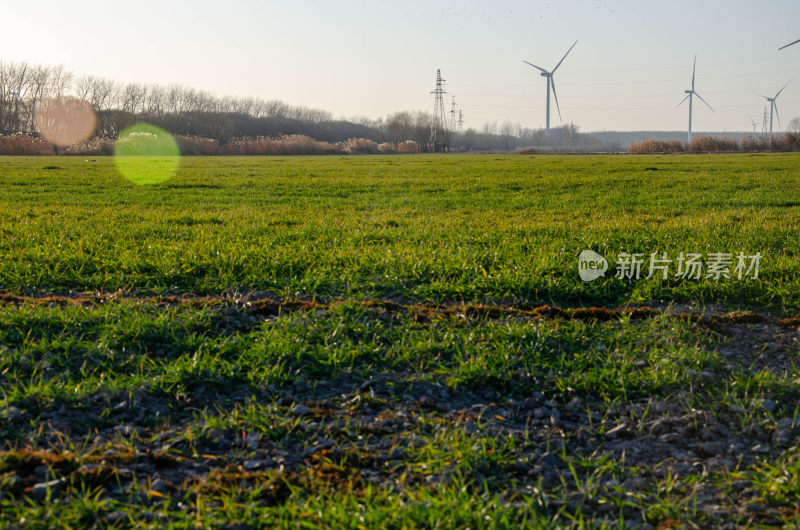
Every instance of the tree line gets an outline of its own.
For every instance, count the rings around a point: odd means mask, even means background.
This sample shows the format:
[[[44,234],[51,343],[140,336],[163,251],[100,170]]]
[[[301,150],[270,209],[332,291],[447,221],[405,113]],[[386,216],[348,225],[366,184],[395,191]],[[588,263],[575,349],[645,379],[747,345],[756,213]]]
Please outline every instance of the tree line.
[[[424,151],[429,139],[433,117],[430,113],[419,111],[397,112],[377,120],[363,118],[347,120],[334,118],[330,112],[301,106],[294,106],[275,99],[221,97],[209,92],[178,85],[123,83],[92,75],[78,76],[60,66],[45,66],[0,61],[0,134],[22,133],[36,136],[35,111],[45,99],[71,96],[87,102],[94,110],[97,117],[96,137],[116,138],[121,131],[133,124],[144,121],[161,127],[176,135],[210,138],[224,144],[236,138],[275,137],[289,135],[303,135],[325,142],[344,142],[357,137],[376,142],[397,144],[412,141]],[[482,128],[450,132],[451,150],[464,151],[510,151],[529,145],[601,149],[604,144],[590,135],[581,133],[572,124],[552,129],[548,138],[542,130],[527,129],[511,123],[487,124]]]
[[[136,122],[145,121],[162,126],[175,134],[203,136],[222,141],[238,136],[262,136],[285,134],[307,134],[324,140],[337,141],[369,133],[369,128],[360,124],[334,120],[330,112],[322,110],[290,105],[278,100],[266,100],[255,98],[220,97],[211,93],[178,85],[123,83],[92,75],[79,77],[59,66],[32,65],[21,63],[0,62],[0,133],[7,134],[19,133],[36,134],[35,111],[44,99],[73,96],[89,103],[97,115],[97,136],[114,138],[125,128]]]

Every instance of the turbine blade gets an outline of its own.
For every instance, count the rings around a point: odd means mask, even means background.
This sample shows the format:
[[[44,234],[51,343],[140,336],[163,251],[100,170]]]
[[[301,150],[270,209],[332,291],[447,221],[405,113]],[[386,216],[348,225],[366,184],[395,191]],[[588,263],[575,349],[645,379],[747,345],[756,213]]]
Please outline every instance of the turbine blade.
[[[696,56],[695,54],[693,66],[692,84],[691,87],[693,91],[695,87],[695,82],[696,62]]]
[[[791,82],[789,81],[780,89],[773,99],[776,99],[780,94],[786,87]]]
[[[560,109],[557,97],[554,81],[552,77],[550,77],[550,80],[553,92],[554,97],[558,112],[560,121],[562,120],[561,116]]]
[[[691,94],[689,94],[674,108],[678,108],[681,105],[689,98]]]
[[[778,122],[779,128],[780,130],[781,126],[779,114],[777,104],[776,102],[773,102],[775,113]]]
[[[577,39],[573,44],[558,63],[553,69],[552,72],[553,73],[557,70],[567,56],[577,43]]]
[[[548,72],[544,69],[533,64],[527,61],[523,60],[523,62],[541,71],[542,72],[547,74]]]
[[[713,108],[698,94],[700,93],[694,92],[695,95],[713,112],[715,112]]]
[[[780,50],[781,50],[788,47],[798,43],[800,43],[800,39],[799,39],[795,41],[779,48],[777,49]]]
[[[755,93],[754,91],[754,94],[767,100],[771,99],[770,98],[761,94]]]

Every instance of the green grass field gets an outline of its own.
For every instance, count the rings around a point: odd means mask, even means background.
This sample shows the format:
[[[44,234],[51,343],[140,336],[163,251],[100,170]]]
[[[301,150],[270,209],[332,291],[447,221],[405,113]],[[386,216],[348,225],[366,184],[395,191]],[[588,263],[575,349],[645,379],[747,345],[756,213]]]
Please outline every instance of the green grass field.
[[[740,154],[699,156],[583,156],[501,155],[185,158],[176,177],[156,186],[137,186],[118,175],[111,159],[2,157],[0,163],[0,524],[27,527],[404,527],[637,526],[641,527],[799,525],[800,521],[800,358],[800,154]],[[646,277],[651,252],[676,258],[682,253],[710,254],[731,253],[730,278],[680,278]],[[584,283],[578,275],[578,254],[589,248],[608,258],[611,267],[604,278]],[[619,253],[643,253],[642,278],[615,278]],[[758,278],[733,274],[737,254],[761,255]]]

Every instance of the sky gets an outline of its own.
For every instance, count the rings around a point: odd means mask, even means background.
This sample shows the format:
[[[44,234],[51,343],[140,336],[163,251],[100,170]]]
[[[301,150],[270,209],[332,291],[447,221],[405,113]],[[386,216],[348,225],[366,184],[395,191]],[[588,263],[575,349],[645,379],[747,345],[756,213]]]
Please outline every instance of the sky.
[[[686,130],[688,118],[688,104],[676,108],[690,86],[693,57],[697,54],[696,91],[713,106],[715,113],[695,100],[694,131],[752,131],[752,119],[760,130],[766,101],[753,93],[773,96],[787,81],[791,81],[777,101],[782,126],[800,115],[800,43],[778,52],[777,48],[800,38],[800,1],[735,0],[607,1],[572,0],[488,2],[484,1],[350,0],[326,1],[185,0],[87,1],[40,0],[36,2],[9,2],[3,9],[4,26],[0,34],[0,60],[64,66],[78,75],[91,74],[126,82],[178,84],[223,95],[252,96],[328,110],[336,116],[379,118],[400,110],[432,110],[436,69],[442,69],[448,110],[454,95],[467,127],[481,128],[486,122],[510,122],[534,129],[545,125],[546,80],[523,60],[551,69],[576,39],[578,43],[554,76],[563,121],[552,103],[551,124],[573,123],[584,131],[619,130]]]

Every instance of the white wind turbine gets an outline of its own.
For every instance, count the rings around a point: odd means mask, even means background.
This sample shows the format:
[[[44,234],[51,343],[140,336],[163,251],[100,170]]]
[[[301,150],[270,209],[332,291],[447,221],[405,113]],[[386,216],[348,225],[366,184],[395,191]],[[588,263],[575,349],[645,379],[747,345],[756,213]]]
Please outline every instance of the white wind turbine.
[[[753,136],[754,134],[755,136],[757,123],[753,120],[752,116],[748,115],[748,116],[751,121],[753,128]]]
[[[693,97],[696,96],[713,112],[714,112],[713,108],[695,91],[695,81],[696,59],[696,55],[695,55],[692,78],[691,89],[684,91],[688,95],[675,107],[677,108],[688,99],[689,101],[689,111],[688,134],[688,142],[691,142],[692,138],[692,119]]]
[[[577,39],[554,68],[550,72],[527,61],[522,60],[527,64],[541,71],[540,75],[546,78],[547,86],[546,115],[546,135],[549,135],[550,131],[550,92],[552,87],[553,94],[559,115],[559,119],[561,119],[560,109],[557,98],[553,77],[554,74],[566,57],[578,42]]]
[[[776,99],[789,83],[788,81],[776,94],[773,98],[759,94],[755,94],[765,99],[770,103],[770,115],[769,130],[769,134],[772,135],[773,131],[773,112],[778,119],[778,123],[780,128],[780,120],[776,102]]]
[[[788,47],[798,43],[800,43],[800,39],[799,39],[795,41],[779,48],[777,49],[780,50],[781,50]]]

